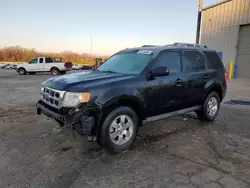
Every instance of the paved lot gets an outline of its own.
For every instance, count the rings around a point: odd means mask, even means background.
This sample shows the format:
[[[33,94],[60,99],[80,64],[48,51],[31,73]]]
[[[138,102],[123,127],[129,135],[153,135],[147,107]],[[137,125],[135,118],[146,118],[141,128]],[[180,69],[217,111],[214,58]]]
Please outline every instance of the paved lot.
[[[0,174],[0,187],[16,188],[31,187],[71,188],[96,187],[151,187],[168,187],[191,188],[197,187],[212,188],[226,187],[231,188],[250,187],[250,106],[222,104],[220,115],[214,123],[201,123],[192,114],[184,117],[177,117],[149,124],[139,131],[139,135],[131,150],[115,155],[108,155],[94,143],[87,143],[86,138],[75,135],[71,132],[60,129],[55,122],[49,121],[44,117],[36,116],[35,104],[39,97],[40,86],[43,81],[52,76],[48,74],[21,76],[12,71],[0,70]],[[231,99],[250,99],[250,80],[231,80],[225,101]]]

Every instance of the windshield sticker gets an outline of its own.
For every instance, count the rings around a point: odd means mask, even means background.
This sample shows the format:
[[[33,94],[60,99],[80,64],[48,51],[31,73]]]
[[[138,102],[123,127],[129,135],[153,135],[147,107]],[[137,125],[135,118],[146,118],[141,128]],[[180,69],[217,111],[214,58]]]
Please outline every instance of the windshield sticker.
[[[148,50],[140,50],[136,53],[140,54],[144,54],[149,55],[153,52],[152,51]]]

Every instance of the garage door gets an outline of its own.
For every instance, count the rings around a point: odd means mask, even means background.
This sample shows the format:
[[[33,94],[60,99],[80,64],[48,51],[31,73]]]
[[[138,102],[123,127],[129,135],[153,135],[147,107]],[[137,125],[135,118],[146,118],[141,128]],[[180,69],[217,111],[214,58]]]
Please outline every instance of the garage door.
[[[238,69],[238,77],[245,77],[250,78],[250,25],[246,25],[240,27],[239,41],[237,53],[237,57],[236,61]]]

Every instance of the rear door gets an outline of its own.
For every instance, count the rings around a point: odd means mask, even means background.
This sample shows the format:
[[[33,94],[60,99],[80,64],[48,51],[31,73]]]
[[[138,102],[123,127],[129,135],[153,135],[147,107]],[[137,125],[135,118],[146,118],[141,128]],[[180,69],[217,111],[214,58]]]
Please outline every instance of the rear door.
[[[190,50],[187,49],[183,50],[183,67],[184,75],[186,82],[186,92],[188,96],[186,100],[185,101],[185,107],[190,107],[198,105],[200,105],[204,95],[205,95],[205,86],[208,81],[212,76],[211,75],[207,69],[207,67],[204,56],[197,50]]]

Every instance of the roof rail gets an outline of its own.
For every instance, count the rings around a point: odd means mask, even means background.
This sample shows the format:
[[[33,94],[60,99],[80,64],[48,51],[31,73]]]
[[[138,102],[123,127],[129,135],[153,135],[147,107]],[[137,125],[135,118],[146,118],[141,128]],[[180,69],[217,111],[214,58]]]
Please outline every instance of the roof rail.
[[[158,45],[144,45],[141,47],[156,47],[160,45]]]
[[[199,44],[187,43],[181,43],[177,42],[173,44],[174,46],[185,47],[199,47],[208,48],[206,47],[208,46]]]

